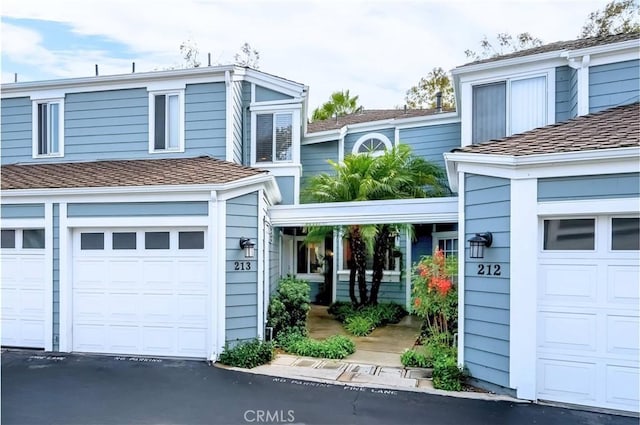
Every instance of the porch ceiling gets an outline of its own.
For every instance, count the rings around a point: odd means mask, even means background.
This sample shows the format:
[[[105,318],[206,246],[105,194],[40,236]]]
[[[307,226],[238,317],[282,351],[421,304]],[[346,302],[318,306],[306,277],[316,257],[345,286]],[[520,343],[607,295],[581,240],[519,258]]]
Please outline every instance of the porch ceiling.
[[[277,227],[313,225],[333,225],[401,223],[445,223],[458,221],[458,197],[453,197],[435,198],[353,202],[286,205],[278,205],[269,208],[272,225]]]

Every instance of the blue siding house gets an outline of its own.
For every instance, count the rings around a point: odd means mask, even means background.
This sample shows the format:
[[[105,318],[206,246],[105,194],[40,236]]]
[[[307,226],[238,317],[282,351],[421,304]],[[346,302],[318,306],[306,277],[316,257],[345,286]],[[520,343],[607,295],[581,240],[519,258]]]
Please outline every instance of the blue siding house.
[[[216,360],[225,344],[264,336],[269,298],[283,275],[292,274],[310,281],[314,301],[325,303],[348,299],[348,249],[337,230],[315,245],[304,242],[307,225],[412,224],[415,232],[398,234],[392,248],[396,256],[385,271],[379,299],[410,306],[412,264],[438,247],[459,258],[459,304],[458,359],[476,385],[534,401],[541,400],[626,411],[638,411],[639,344],[640,182],[639,166],[640,64],[638,35],[620,35],[555,43],[463,65],[452,70],[457,110],[366,110],[321,121],[307,122],[308,88],[302,84],[248,68],[224,66],[2,85],[1,99],[1,164],[2,346],[39,348],[47,351],[169,356]],[[329,161],[339,163],[348,155],[366,152],[376,155],[401,144],[410,145],[414,154],[445,167],[451,194],[442,198],[310,204],[301,195],[312,176],[334,172]],[[472,238],[483,240],[482,253],[469,250]]]

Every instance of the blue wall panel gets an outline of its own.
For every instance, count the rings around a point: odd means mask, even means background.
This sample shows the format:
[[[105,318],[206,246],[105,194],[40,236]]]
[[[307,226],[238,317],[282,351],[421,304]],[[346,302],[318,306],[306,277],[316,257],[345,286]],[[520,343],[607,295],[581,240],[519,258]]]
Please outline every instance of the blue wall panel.
[[[285,100],[292,99],[293,97],[261,86],[257,85],[255,87],[255,101],[258,102]]]
[[[44,218],[44,204],[2,204],[0,207],[0,215],[3,219],[18,218],[22,219],[27,218]]]
[[[640,100],[640,59],[589,67],[589,112],[592,113],[615,106],[633,103]]]
[[[418,127],[400,130],[399,139],[401,143],[411,146],[413,153],[429,161],[435,162],[444,168],[444,159],[443,154],[461,146],[461,127],[460,123],[453,123],[447,124]]]
[[[640,196],[640,173],[626,173],[620,174],[550,178],[538,179],[538,201],[544,201],[572,200],[585,199],[603,199],[636,197]]]
[[[191,201],[187,202],[134,202],[112,203],[77,203],[68,205],[68,217],[108,217],[131,216],[147,217],[156,216],[204,216],[208,215],[208,202],[200,201]]]

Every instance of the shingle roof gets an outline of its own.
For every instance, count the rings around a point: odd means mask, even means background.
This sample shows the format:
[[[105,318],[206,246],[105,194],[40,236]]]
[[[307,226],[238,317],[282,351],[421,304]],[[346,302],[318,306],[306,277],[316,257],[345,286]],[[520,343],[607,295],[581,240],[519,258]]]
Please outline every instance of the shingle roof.
[[[339,129],[346,125],[385,120],[392,119],[399,119],[416,117],[433,115],[438,113],[436,109],[407,109],[409,110],[399,109],[367,110],[351,114],[340,116],[336,119],[335,117],[324,120],[316,121],[309,123],[307,127],[307,133],[314,133],[324,131]]]
[[[261,174],[265,171],[243,166],[209,157],[192,158],[82,162],[14,165],[7,165],[0,168],[2,190],[25,189],[100,187],[174,185],[222,184]]]
[[[454,152],[459,152],[515,156],[596,150],[640,146],[640,102],[605,110],[597,113],[581,116],[564,122],[551,125],[497,140],[455,149]]]
[[[519,57],[564,50],[574,50],[609,44],[631,40],[635,39],[640,41],[640,33],[628,33],[597,37],[593,37],[567,41],[560,41],[551,43],[536,47],[498,56],[471,62],[457,67],[456,69],[468,66]]]

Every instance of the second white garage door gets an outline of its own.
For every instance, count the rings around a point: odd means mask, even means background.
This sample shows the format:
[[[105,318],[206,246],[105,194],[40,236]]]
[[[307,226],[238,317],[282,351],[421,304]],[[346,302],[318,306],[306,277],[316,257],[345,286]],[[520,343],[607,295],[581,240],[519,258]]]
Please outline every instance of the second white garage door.
[[[126,229],[110,230],[98,229],[75,231],[73,241],[74,250],[73,269],[73,316],[72,343],[74,351],[83,352],[194,357],[206,357],[209,340],[209,324],[210,265],[206,231],[202,229]]]

